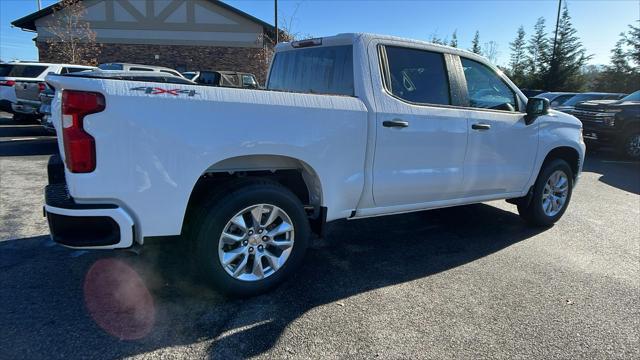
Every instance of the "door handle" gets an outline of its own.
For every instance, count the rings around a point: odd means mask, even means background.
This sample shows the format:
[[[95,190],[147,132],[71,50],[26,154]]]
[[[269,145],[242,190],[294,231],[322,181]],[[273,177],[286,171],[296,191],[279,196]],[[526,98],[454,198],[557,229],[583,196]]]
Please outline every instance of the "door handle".
[[[409,126],[409,122],[407,121],[402,120],[398,119],[392,119],[394,120],[389,120],[383,121],[383,126],[386,127],[393,127],[404,128]]]
[[[489,130],[491,127],[491,125],[487,124],[479,123],[477,123],[472,125],[472,129],[477,130]]]

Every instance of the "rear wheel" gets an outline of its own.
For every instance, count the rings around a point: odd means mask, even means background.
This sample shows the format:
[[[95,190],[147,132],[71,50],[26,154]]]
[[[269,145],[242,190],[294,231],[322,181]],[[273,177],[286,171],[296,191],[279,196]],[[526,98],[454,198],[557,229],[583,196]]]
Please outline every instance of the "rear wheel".
[[[239,188],[214,197],[200,208],[192,225],[190,237],[195,241],[195,254],[200,271],[206,280],[219,290],[229,295],[246,296],[256,295],[272,288],[284,280],[299,265],[306,250],[310,233],[308,220],[302,204],[292,192],[278,184],[268,181],[256,181],[245,184]]]
[[[559,220],[565,212],[571,198],[573,185],[573,173],[568,163],[561,159],[556,159],[545,164],[538,177],[534,186],[531,199],[528,204],[523,202],[518,204],[518,209],[520,216],[531,225],[536,226],[550,226]]]

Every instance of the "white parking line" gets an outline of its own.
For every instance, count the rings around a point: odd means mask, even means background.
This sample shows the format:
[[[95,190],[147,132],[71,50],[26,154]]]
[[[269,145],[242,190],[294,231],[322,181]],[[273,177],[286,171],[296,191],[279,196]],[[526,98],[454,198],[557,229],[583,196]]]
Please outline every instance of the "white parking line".
[[[623,164],[640,164],[640,162],[636,161],[621,161],[607,160],[603,160],[600,162],[606,163]]]
[[[53,139],[56,137],[54,136],[42,136],[40,137],[27,137],[15,138],[3,139],[3,141],[17,141],[36,140],[42,140]]]

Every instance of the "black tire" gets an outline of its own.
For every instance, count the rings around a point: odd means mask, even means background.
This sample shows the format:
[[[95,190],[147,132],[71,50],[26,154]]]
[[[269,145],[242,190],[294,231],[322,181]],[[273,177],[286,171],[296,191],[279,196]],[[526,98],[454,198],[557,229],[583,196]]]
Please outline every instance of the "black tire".
[[[227,185],[224,189],[213,194],[197,209],[191,213],[192,218],[187,227],[186,235],[192,242],[194,255],[199,273],[205,281],[219,291],[230,296],[253,296],[268,291],[280,283],[292,273],[300,264],[308,246],[310,233],[309,222],[302,203],[291,191],[275,182],[264,180],[249,180],[236,184]],[[225,227],[232,217],[242,210],[256,204],[269,204],[274,205],[285,211],[292,221],[295,234],[293,247],[289,256],[281,268],[262,280],[250,281],[239,280],[227,273],[220,262],[218,253],[219,239]]]
[[[629,133],[623,140],[620,146],[620,153],[625,157],[634,160],[640,160],[640,151],[638,148],[638,142],[640,138],[640,129],[635,129]]]
[[[533,191],[531,199],[528,204],[523,202],[518,204],[518,211],[520,215],[529,225],[537,227],[549,227],[559,220],[563,215],[569,205],[572,194],[574,180],[573,171],[567,162],[561,159],[557,159],[545,162],[533,187]],[[543,194],[545,186],[550,176],[559,170],[562,171],[567,175],[568,183],[568,192],[566,200],[559,212],[552,216],[547,215],[543,209]]]

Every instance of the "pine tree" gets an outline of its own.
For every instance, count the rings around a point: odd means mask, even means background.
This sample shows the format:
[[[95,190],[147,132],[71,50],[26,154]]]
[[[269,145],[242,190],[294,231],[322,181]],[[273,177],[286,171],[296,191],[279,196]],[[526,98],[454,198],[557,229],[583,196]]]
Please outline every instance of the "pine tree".
[[[524,27],[520,26],[518,30],[517,35],[514,41],[510,43],[510,48],[511,52],[509,66],[509,73],[513,82],[520,87],[525,86],[525,58],[526,44]]]
[[[611,57],[610,64],[606,66],[604,71],[599,76],[596,85],[597,89],[601,91],[612,92],[632,92],[636,90],[638,78],[638,72],[631,67],[627,59],[627,54],[624,47],[628,40],[624,33],[620,33],[621,38],[616,43],[611,52]]]
[[[476,54],[481,54],[482,52],[480,44],[479,31],[476,31],[472,43],[472,48],[469,50]]]
[[[532,89],[545,89],[543,77],[547,70],[547,65],[550,51],[549,48],[549,44],[546,33],[545,20],[543,17],[539,17],[534,27],[534,31],[529,41],[526,49],[527,53],[525,61],[525,78],[527,79],[522,86]]]
[[[451,40],[449,44],[452,47],[457,48],[458,46],[457,34],[457,30],[454,30]]]
[[[580,75],[581,69],[591,57],[586,55],[586,51],[577,35],[577,30],[573,27],[567,6],[565,5],[559,21],[557,42],[552,52],[551,60],[549,64],[549,68],[544,77],[546,90],[555,91],[575,91],[580,90],[584,84],[584,80]]]
[[[626,37],[626,43],[630,48],[628,55],[637,66],[640,66],[640,24],[637,28],[632,25],[629,25],[630,30],[628,35]]]

